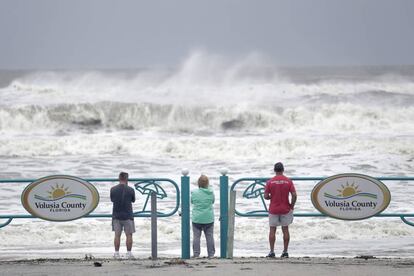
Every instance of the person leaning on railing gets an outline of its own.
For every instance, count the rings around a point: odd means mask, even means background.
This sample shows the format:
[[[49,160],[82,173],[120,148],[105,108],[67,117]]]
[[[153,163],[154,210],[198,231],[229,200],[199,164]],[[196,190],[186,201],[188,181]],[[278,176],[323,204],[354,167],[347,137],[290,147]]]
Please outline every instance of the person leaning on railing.
[[[198,180],[199,189],[192,191],[191,195],[192,213],[193,244],[193,257],[199,257],[200,253],[200,240],[201,234],[203,231],[206,237],[208,257],[210,258],[214,257],[215,252],[214,235],[214,217],[213,206],[215,199],[214,192],[209,186],[209,180],[207,176],[201,175]]]

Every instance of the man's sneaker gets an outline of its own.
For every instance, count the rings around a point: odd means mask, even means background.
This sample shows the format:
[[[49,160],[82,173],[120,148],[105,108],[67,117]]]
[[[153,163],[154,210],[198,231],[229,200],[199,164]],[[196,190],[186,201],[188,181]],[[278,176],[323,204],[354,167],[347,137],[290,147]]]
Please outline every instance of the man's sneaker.
[[[288,252],[283,252],[280,257],[283,258],[289,258],[289,256]]]
[[[275,253],[274,252],[270,252],[266,257],[270,258],[274,258],[275,257]]]
[[[115,252],[113,256],[114,259],[120,259],[120,255],[119,252]]]
[[[131,252],[127,252],[126,257],[129,259],[135,259],[135,258]]]

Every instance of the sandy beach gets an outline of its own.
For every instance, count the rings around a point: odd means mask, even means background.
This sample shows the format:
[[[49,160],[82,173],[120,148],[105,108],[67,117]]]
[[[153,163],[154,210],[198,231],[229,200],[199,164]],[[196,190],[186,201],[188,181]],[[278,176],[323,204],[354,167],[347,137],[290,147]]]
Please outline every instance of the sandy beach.
[[[400,258],[380,258],[314,258],[302,257],[285,259],[248,258],[222,259],[207,259],[203,258],[186,260],[178,259],[160,259],[156,260],[144,259],[127,260],[99,259],[42,259],[11,261],[0,261],[0,270],[2,275],[100,275],[104,274],[121,275],[181,275],[186,272],[192,275],[214,275],[218,273],[222,275],[297,275],[334,275],[338,276],[343,275],[412,275],[414,271],[414,259]]]

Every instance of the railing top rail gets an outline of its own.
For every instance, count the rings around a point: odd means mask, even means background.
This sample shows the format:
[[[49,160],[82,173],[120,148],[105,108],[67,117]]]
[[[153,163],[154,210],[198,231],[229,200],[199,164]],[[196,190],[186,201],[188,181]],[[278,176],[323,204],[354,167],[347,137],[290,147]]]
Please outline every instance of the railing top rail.
[[[376,177],[374,175],[373,178],[380,180],[414,180],[414,176],[380,176]],[[306,181],[317,180],[322,180],[327,178],[330,176],[315,176],[309,177],[289,176],[290,179],[295,180],[302,180]],[[260,180],[267,180],[271,178],[272,177],[245,177],[235,180],[237,181],[241,181]]]
[[[414,176],[381,176],[377,177],[372,177],[379,180],[390,181],[394,180],[399,181],[403,181],[407,180],[411,181],[414,180]],[[302,177],[297,176],[293,176],[289,178],[297,181],[313,181],[324,180],[329,176]],[[31,179],[0,179],[0,183],[27,183],[36,181],[37,179],[29,178]],[[118,178],[81,178],[87,181],[96,182],[114,182],[118,181]],[[246,177],[235,180],[235,182],[248,181],[256,181],[254,180],[265,181],[271,178],[269,177]],[[165,181],[174,182],[173,180],[166,178],[130,178],[129,182],[146,180]]]
[[[166,181],[174,183],[176,183],[176,182],[168,178],[129,178],[129,182],[140,181],[150,180],[153,181]],[[39,179],[0,179],[0,183],[27,183],[35,181]],[[120,180],[117,178],[81,178],[87,181],[94,182],[116,182]]]
[[[378,177],[372,177],[374,178],[381,181],[410,181],[414,180],[414,176],[380,176]],[[240,178],[234,181],[231,187],[232,191],[236,185],[237,184],[241,182],[248,181],[256,181],[265,182],[271,178],[272,177],[243,177],[245,178]],[[293,176],[288,178],[292,179],[290,180],[299,181],[320,181],[325,179],[329,177],[329,176],[304,177]]]

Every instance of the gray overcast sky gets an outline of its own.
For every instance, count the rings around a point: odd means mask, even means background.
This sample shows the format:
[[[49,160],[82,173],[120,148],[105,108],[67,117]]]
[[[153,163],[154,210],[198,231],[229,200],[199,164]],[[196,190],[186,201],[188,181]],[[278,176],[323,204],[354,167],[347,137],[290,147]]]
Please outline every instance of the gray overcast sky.
[[[209,53],[233,57],[240,57],[255,51],[268,56],[275,65],[287,66],[332,65],[401,65],[414,64],[414,1],[408,0],[263,0],[181,0],[130,0],[66,0],[0,0],[0,69],[46,68],[133,68],[158,65],[174,66],[185,58],[193,49],[203,49]]]

